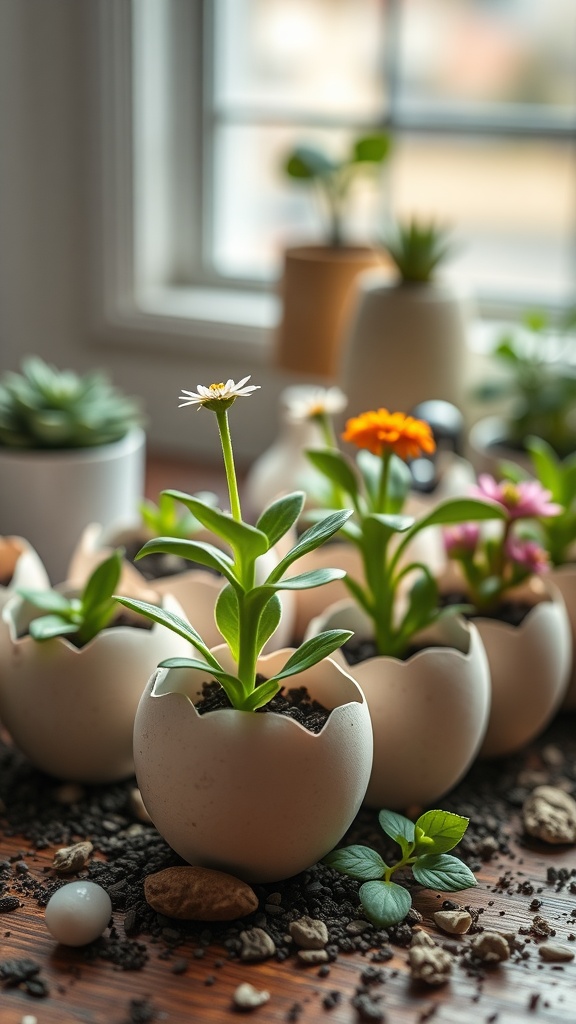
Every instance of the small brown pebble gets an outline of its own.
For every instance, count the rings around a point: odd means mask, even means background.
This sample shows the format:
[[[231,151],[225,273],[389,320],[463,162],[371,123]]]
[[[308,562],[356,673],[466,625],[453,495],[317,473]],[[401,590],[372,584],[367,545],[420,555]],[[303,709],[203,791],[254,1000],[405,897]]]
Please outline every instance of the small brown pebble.
[[[328,952],[324,949],[299,949],[297,955],[299,960],[308,965],[316,965],[326,963],[329,959]]]
[[[251,1010],[259,1007],[269,1001],[270,997],[270,993],[265,990],[259,990],[248,983],[242,983],[236,989],[233,996],[233,1002],[235,1007],[241,1010]]]
[[[545,764],[552,767],[559,767],[564,764],[565,758],[564,754],[560,748],[554,744],[547,744],[542,748],[541,753],[542,758]]]
[[[153,909],[169,917],[185,920],[214,921],[230,921],[246,916],[258,908],[257,896],[249,885],[229,874],[206,868],[190,866],[169,867],[146,877],[144,885],[145,898]]]
[[[434,940],[424,929],[416,928],[413,932],[411,940],[411,947],[420,946],[435,947],[436,943]]]
[[[547,938],[556,934],[555,930],[546,919],[539,915],[535,915],[530,928],[530,934],[537,938]]]
[[[539,947],[539,955],[544,961],[551,962],[567,962],[573,960],[575,955],[573,951],[565,947],[554,944],[545,944]]]
[[[370,926],[366,920],[357,919],[349,922],[345,927],[346,932],[351,935],[358,935],[362,934],[368,930]]]
[[[485,931],[473,937],[471,941],[470,947],[475,957],[488,964],[492,963],[495,964],[509,959],[510,955],[510,947],[504,936],[494,931]]]
[[[270,935],[264,930],[260,928],[253,928],[241,932],[240,937],[241,945],[240,958],[245,961],[258,961],[267,959],[275,955],[276,951],[276,947],[274,942]]]
[[[53,860],[53,868],[60,874],[70,874],[78,872],[85,867],[93,850],[93,844],[89,841],[83,841],[68,847],[61,848],[55,852]]]
[[[447,910],[445,911],[438,911],[433,914],[434,921],[441,930],[449,934],[463,934],[469,931],[472,924],[472,917],[467,911],[463,910],[455,911]]]
[[[548,843],[555,844],[575,843],[576,839],[576,801],[567,793],[557,787],[547,786],[539,786],[532,792],[523,805],[523,817],[524,827],[527,833]]]
[[[316,950],[324,948],[329,939],[328,931],[325,922],[313,919],[307,916],[304,916],[290,923],[289,930],[290,934],[297,946],[303,949],[307,949]]]

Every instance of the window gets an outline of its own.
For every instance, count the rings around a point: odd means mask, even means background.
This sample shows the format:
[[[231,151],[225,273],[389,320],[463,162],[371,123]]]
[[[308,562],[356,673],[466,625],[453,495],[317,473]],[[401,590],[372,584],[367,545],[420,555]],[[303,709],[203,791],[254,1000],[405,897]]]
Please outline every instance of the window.
[[[231,340],[260,328],[264,337],[276,314],[273,295],[284,245],[322,238],[322,216],[312,192],[285,179],[280,169],[284,154],[297,142],[313,141],[340,153],[353,133],[374,127],[391,131],[394,149],[378,188],[367,183],[357,189],[348,226],[351,241],[373,241],[386,216],[432,218],[453,228],[458,252],[447,272],[473,289],[484,311],[506,311],[537,304],[559,307],[576,302],[576,6],[572,0],[442,0],[210,0],[132,0],[131,13],[133,126],[134,220],[129,226],[134,240],[133,282],[141,309],[197,321],[228,326]]]

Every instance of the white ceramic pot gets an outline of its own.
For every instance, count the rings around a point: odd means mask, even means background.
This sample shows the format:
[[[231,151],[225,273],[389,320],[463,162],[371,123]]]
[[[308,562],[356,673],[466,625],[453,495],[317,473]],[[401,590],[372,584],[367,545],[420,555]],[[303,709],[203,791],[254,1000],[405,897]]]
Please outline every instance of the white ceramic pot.
[[[404,809],[431,805],[456,785],[471,765],[478,753],[487,727],[490,703],[490,679],[487,659],[477,628],[456,616],[419,635],[420,642],[431,644],[404,661],[392,657],[378,656],[346,668],[360,684],[368,702],[374,734],[374,761],[365,803],[372,808]],[[352,601],[336,604],[310,626],[309,635],[331,628],[351,628],[359,638],[371,636],[371,622]],[[336,658],[346,662],[339,651]]]
[[[572,644],[572,666],[568,686],[562,706],[564,710],[576,711],[576,564],[566,564],[552,570],[549,577],[561,594],[565,604],[570,624]]]
[[[349,399],[348,407],[352,415],[381,407],[408,412],[420,402],[430,399],[444,399],[462,408],[467,354],[466,337],[472,313],[471,299],[450,285],[437,282],[419,285],[400,284],[385,272],[374,270],[363,273],[357,281],[356,300],[344,338],[338,382]]]
[[[123,439],[104,446],[59,450],[13,450],[0,447],[0,533],[21,535],[31,543],[41,557],[53,584],[63,581],[73,548],[87,524],[96,520],[106,528],[135,517],[143,494],[145,459],[145,434],[141,428],[133,428]]]
[[[50,588],[50,582],[44,566],[37,553],[26,539],[18,536],[5,536],[0,538],[0,584],[0,610],[20,588],[43,590]]]
[[[535,605],[518,627],[480,616],[474,620],[485,647],[490,668],[492,695],[490,716],[486,735],[480,752],[483,757],[505,756],[521,749],[542,732],[562,703],[567,689],[572,660],[572,639],[567,610],[560,592],[553,583],[537,578],[523,592]]]
[[[180,604],[188,621],[193,625],[209,648],[222,642],[222,637],[216,626],[214,615],[216,600],[226,581],[222,577],[201,568],[192,568],[187,571],[159,578],[147,582],[136,566],[124,559],[122,574],[122,593],[126,596],[142,597],[142,587],[152,587],[155,593],[163,596],[172,595]],[[104,531],[100,524],[92,523],[84,531],[69,563],[67,579],[79,586],[83,584],[96,566],[116,547],[128,544],[136,540],[142,546],[149,537],[142,528],[133,526],[111,531]],[[282,609],[282,617],[277,630],[264,649],[268,652],[282,647],[292,642],[294,632],[295,598],[292,592],[279,592]],[[279,555],[274,548],[257,559],[256,568],[258,582],[262,583],[279,559]],[[216,544],[218,539],[204,532],[201,539]]]
[[[330,659],[287,681],[287,687],[305,685],[311,696],[333,711],[320,734],[313,734],[287,716],[223,709],[200,716],[194,705],[210,673],[184,669],[159,670],[149,681],[136,714],[134,752],[137,779],[146,808],[160,833],[178,854],[190,863],[225,870],[249,881],[267,882],[289,877],[314,864],[340,841],[362,803],[372,764],[372,735],[367,705],[356,682]],[[283,650],[259,659],[258,670],[269,675],[284,664],[292,651]],[[214,649],[221,660],[233,667],[226,647]]]
[[[62,779],[87,783],[106,783],[127,777],[133,773],[132,738],[135,713],[147,678],[161,660],[174,656],[191,656],[190,644],[166,628],[155,623],[151,629],[127,625],[106,628],[81,650],[61,637],[40,643],[23,634],[37,611],[15,596],[4,606],[3,615],[9,634],[9,643],[0,680],[0,716],[14,742],[37,768]],[[180,616],[183,612],[174,598],[166,597],[163,605]]]

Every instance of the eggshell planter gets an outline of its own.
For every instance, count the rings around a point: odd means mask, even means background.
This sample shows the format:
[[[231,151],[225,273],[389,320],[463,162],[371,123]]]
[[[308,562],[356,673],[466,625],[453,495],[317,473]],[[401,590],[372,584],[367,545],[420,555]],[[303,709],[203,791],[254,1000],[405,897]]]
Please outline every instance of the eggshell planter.
[[[333,711],[319,734],[313,734],[291,718],[273,713],[253,713],[224,708],[200,716],[194,706],[210,673],[187,669],[158,670],[150,679],[137,709],[134,736],[134,754],[138,785],[153,823],[172,848],[188,863],[224,870],[248,881],[269,882],[289,877],[313,865],[337,844],[353,820],[363,800],[372,765],[372,733],[367,705],[357,683],[331,659],[326,660],[286,682],[286,688],[306,686],[311,696]],[[293,651],[285,649],[260,658],[257,670],[268,676],[279,670]],[[214,649],[222,664],[234,669],[227,647]]]
[[[454,617],[421,634],[419,640],[432,644],[404,661],[388,656],[378,656],[346,668],[359,684],[368,702],[374,734],[374,756],[372,772],[365,799],[367,806],[378,809],[402,809],[431,805],[461,779],[476,757],[487,727],[490,702],[490,682],[487,658],[477,629],[459,617]],[[361,638],[371,637],[371,622],[353,602],[339,602],[310,624],[308,636],[330,628],[350,628]],[[344,656],[338,651],[337,659],[343,664]]]
[[[142,596],[136,593],[144,587],[153,588],[155,593],[163,596],[172,595],[180,604],[185,616],[193,625],[209,648],[222,642],[222,636],[216,626],[214,617],[215,605],[219,594],[226,582],[224,578],[201,567],[147,581],[137,566],[124,559],[123,580],[126,585],[122,593],[134,592],[134,596]],[[91,523],[84,531],[68,565],[68,579],[80,584],[84,582],[93,570],[114,548],[137,541],[143,545],[150,537],[141,527],[129,526],[113,531],[104,531],[99,523]],[[277,630],[266,646],[267,651],[281,648],[294,639],[295,596],[289,592],[279,592],[282,609],[282,617]],[[280,557],[275,548],[256,560],[257,581],[262,583]],[[218,539],[204,532],[200,538],[218,546]]]
[[[0,448],[0,529],[5,533],[13,533],[25,537],[40,555],[53,584],[63,581],[72,550],[86,525],[95,520],[109,527],[135,516],[143,495],[146,436],[142,428],[133,428],[121,440],[101,446],[55,450],[28,450]]]
[[[86,783],[108,783],[125,778],[133,774],[132,738],[134,718],[145,680],[161,660],[173,656],[191,656],[190,644],[166,628],[155,623],[150,629],[127,625],[106,628],[84,647],[78,650],[68,639],[59,637],[39,643],[28,634],[22,635],[36,611],[27,603],[16,597],[6,604],[2,614],[9,636],[0,683],[0,717],[16,745],[36,767],[61,779]],[[163,604],[166,609],[181,615],[180,605],[171,597],[165,597]]]
[[[17,536],[0,537],[0,581],[5,581],[0,583],[0,610],[14,594],[21,588],[44,590],[50,588],[50,582],[45,568],[39,556],[26,539]]]
[[[576,711],[576,564],[567,564],[553,569],[549,578],[561,593],[565,604],[570,624],[572,649],[572,662],[568,685],[562,706],[564,710]]]
[[[485,616],[474,619],[486,651],[490,668],[492,696],[490,717],[486,734],[480,753],[482,757],[501,757],[518,751],[542,732],[560,706],[566,694],[572,662],[572,638],[566,605],[558,588],[551,582],[536,578],[524,593],[535,605],[518,627]]]

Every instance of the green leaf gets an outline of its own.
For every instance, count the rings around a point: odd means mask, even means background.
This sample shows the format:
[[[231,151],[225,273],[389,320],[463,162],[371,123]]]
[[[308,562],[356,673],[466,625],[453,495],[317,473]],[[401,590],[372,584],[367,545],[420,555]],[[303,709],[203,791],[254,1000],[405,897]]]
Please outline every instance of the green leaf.
[[[310,449],[305,452],[308,459],[316,469],[332,483],[339,487],[355,500],[358,494],[358,479],[348,459],[340,451],[328,449]]]
[[[282,670],[273,677],[277,681],[304,671],[330,655],[353,635],[352,631],[335,629],[326,631],[304,642],[291,656],[285,664]]]
[[[89,618],[101,605],[109,603],[120,578],[122,567],[122,552],[119,549],[98,565],[89,578],[84,588],[81,599],[83,615],[84,619]]]
[[[185,620],[174,613],[147,602],[115,595],[115,600],[120,604],[171,630],[190,642],[206,659],[211,668],[220,668],[218,662],[195,629]]]
[[[389,135],[382,133],[378,133],[365,136],[356,140],[353,147],[353,159],[358,162],[365,162],[382,163],[389,155],[391,148],[391,139]]]
[[[288,531],[297,521],[303,509],[305,498],[304,492],[294,492],[280,498],[264,509],[256,524],[256,528],[267,536],[270,547],[274,546]]]
[[[420,530],[426,527],[436,525],[445,525],[470,521],[478,521],[494,519],[505,519],[507,514],[503,508],[495,503],[484,502],[480,499],[470,498],[463,498],[459,499],[447,499],[439,504],[427,515],[418,520],[415,526]]]
[[[70,600],[55,590],[38,591],[22,588],[18,590],[18,595],[27,601],[39,610],[44,611],[58,613],[68,613],[73,609]]]
[[[215,607],[215,619],[217,627],[228,645],[234,659],[238,662],[239,650],[239,613],[237,593],[231,585],[227,584],[221,591],[218,596]]]
[[[265,553],[269,548],[269,543],[267,535],[258,529],[243,522],[239,522],[224,512],[207,504],[191,495],[175,490],[168,490],[163,492],[186,506],[203,526],[228,543],[235,551],[239,551],[252,560]]]
[[[295,148],[286,161],[284,167],[287,174],[292,177],[302,179],[324,178],[330,176],[335,171],[335,166],[332,160],[316,147],[306,145],[302,145]]]
[[[189,659],[182,657],[166,658],[158,664],[160,668],[188,668],[205,672],[218,681],[226,693],[233,707],[240,708],[243,702],[243,689],[239,679],[222,669],[216,661],[214,665],[208,665],[204,662],[196,659]]]
[[[384,809],[379,812],[378,819],[380,826],[387,835],[399,844],[404,855],[414,842],[415,836],[415,827],[412,821],[399,813]]]
[[[363,518],[362,526],[364,534],[369,545],[373,543],[378,543],[378,540],[385,541],[394,534],[405,533],[414,526],[415,521],[413,517],[398,515],[371,513]]]
[[[525,445],[531,456],[537,478],[544,487],[550,490],[556,500],[564,501],[561,463],[552,447],[543,439],[531,436],[526,440]]]
[[[323,863],[344,874],[361,881],[380,879],[388,868],[378,853],[369,847],[361,845],[352,845],[345,848],[337,849],[323,858]]]
[[[291,564],[304,555],[317,548],[340,530],[352,514],[352,510],[339,510],[325,517],[313,525],[303,533],[296,544],[284,557],[270,574],[266,582],[274,583],[280,580]]]
[[[204,542],[191,540],[183,540],[163,537],[152,539],[146,542],[137,554],[136,559],[138,560],[148,554],[158,553],[171,554],[208,567],[220,573],[234,585],[240,586],[233,569],[233,562],[230,557],[213,545]]]
[[[420,816],[416,822],[416,827],[422,829],[425,836],[433,841],[433,845],[426,844],[426,854],[441,854],[453,849],[461,839],[466,831],[469,822],[468,818],[454,813],[441,810],[429,810]]]
[[[419,565],[420,574],[410,589],[407,610],[402,620],[400,633],[408,639],[416,632],[433,622],[438,606],[438,587],[434,577],[425,565]]]
[[[268,703],[278,692],[282,685],[275,680],[267,680],[256,687],[249,696],[243,703],[242,710],[249,711],[254,711]]]
[[[281,620],[282,614],[282,604],[277,594],[274,594],[271,598],[265,605],[258,621],[258,626],[256,640],[256,646],[258,651],[262,650],[264,646],[277,629]]]
[[[366,914],[371,921],[379,927],[385,928],[403,921],[411,907],[412,903],[410,894],[406,888],[390,881],[367,881],[360,887],[359,897]]]
[[[321,586],[342,578],[346,577],[346,571],[338,568],[321,568],[316,570],[312,570],[295,576],[283,579],[278,583],[273,585],[275,589],[288,590],[299,590],[310,589]]]
[[[414,877],[418,883],[426,887],[443,891],[457,891],[475,886],[477,882],[471,870],[460,860],[456,857],[446,853],[425,855],[418,858],[412,867]]]
[[[29,626],[29,632],[33,639],[40,642],[45,641],[58,636],[63,636],[75,634],[78,630],[78,625],[55,614],[51,615],[42,616],[33,620]]]

